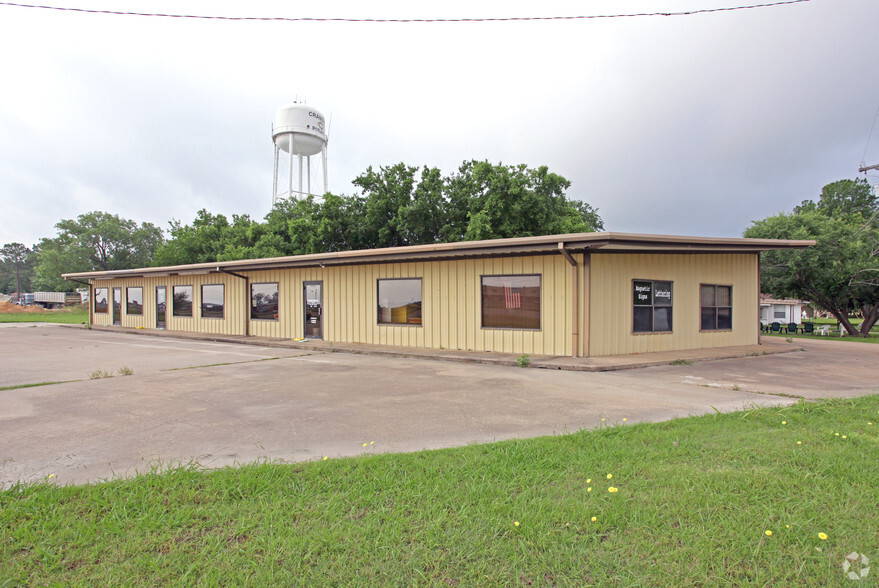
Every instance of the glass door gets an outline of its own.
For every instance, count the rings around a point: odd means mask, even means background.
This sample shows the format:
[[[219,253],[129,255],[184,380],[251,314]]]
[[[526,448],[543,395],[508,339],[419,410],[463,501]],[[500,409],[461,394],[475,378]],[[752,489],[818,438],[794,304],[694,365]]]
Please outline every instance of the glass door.
[[[162,286],[158,286],[156,289],[156,329],[166,329],[166,287]]]
[[[304,312],[304,337],[314,339],[323,339],[322,332],[322,281],[304,282],[304,294],[303,298],[305,307]]]
[[[121,326],[122,323],[121,318],[122,296],[122,288],[113,288],[113,324]]]

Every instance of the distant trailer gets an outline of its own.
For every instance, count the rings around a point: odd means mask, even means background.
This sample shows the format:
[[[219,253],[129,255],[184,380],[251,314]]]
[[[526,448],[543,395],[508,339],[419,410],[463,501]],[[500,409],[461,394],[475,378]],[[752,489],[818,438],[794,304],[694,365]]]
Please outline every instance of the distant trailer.
[[[34,292],[33,299],[34,304],[47,308],[61,308],[65,306],[79,305],[82,301],[81,294],[74,292]]]

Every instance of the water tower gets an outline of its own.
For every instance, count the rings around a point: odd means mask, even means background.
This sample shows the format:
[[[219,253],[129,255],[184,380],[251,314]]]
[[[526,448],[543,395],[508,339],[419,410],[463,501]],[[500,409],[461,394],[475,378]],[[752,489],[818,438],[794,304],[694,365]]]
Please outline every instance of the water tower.
[[[277,110],[272,129],[274,149],[273,206],[281,197],[295,197],[300,198],[311,194],[311,157],[321,153],[323,185],[322,195],[328,191],[327,158],[327,145],[328,139],[325,118],[318,110],[302,103],[295,102],[281,107]],[[286,189],[279,192],[279,167],[282,151],[288,154],[288,163]],[[307,181],[306,190],[303,190],[303,157],[307,166],[306,175]],[[293,181],[294,169],[298,169],[298,181],[295,191]]]

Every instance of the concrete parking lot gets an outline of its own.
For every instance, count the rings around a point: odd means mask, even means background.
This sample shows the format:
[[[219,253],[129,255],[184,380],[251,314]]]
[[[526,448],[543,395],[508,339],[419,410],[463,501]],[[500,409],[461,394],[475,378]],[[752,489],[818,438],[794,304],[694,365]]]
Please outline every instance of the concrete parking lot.
[[[160,338],[53,326],[2,325],[0,331],[0,389],[0,430],[0,485],[51,478],[58,483],[83,483],[145,471],[154,466],[196,462],[208,468],[262,459],[288,462],[371,452],[411,451],[566,432],[608,423],[655,421],[721,410],[793,403],[799,397],[854,396],[876,392],[879,379],[879,345],[813,340],[803,342],[806,351],[603,373],[546,370],[265,347],[254,345]]]

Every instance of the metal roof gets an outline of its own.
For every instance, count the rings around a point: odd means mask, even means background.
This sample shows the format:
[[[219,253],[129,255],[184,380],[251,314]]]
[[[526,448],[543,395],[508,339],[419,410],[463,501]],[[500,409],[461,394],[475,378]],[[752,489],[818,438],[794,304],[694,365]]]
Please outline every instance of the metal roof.
[[[443,243],[280,257],[120,270],[68,273],[61,275],[66,279],[97,279],[214,273],[302,267],[320,267],[363,264],[458,259],[465,258],[547,254],[564,250],[573,253],[588,252],[603,253],[752,253],[775,249],[801,249],[815,244],[814,240],[788,240],[700,237],[639,234],[610,232],[593,232],[531,237]]]

